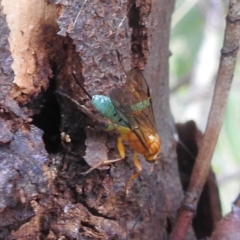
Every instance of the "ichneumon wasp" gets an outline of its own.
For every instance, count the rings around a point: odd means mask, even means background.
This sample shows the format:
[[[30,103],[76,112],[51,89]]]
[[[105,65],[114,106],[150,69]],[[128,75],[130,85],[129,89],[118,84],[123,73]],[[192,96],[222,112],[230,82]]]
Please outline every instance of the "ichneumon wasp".
[[[84,88],[73,73],[73,76],[79,85],[90,99],[93,106],[99,113],[111,121],[111,124],[105,122],[103,123],[106,131],[117,131],[119,135],[117,142],[117,146],[120,156],[120,158],[112,160],[103,160],[82,174],[87,174],[99,166],[116,162],[125,159],[125,150],[123,142],[128,142],[134,151],[134,164],[138,173],[133,174],[127,184],[126,188],[128,191],[129,183],[140,174],[142,168],[138,158],[138,154],[142,154],[147,161],[151,163],[155,161],[160,151],[161,143],[157,132],[150,93],[147,83],[140,70],[134,68],[127,72],[126,83],[123,88],[117,88],[113,89],[109,92],[109,96],[99,95],[95,95],[91,96]],[[84,106],[77,103],[83,112],[89,116],[97,120],[93,113]],[[59,93],[61,94],[67,97],[65,94]]]

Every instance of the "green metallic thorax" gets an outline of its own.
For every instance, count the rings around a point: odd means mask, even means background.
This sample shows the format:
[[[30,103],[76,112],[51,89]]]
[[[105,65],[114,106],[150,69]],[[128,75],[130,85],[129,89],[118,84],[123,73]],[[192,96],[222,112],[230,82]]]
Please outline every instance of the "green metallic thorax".
[[[94,95],[92,98],[92,104],[97,111],[102,115],[110,120],[113,124],[109,124],[106,128],[107,131],[111,131],[116,130],[116,124],[118,129],[117,129],[120,133],[124,133],[129,130],[129,129],[126,123],[125,123],[117,112],[109,97],[108,96],[100,95]],[[132,111],[135,112],[139,112],[141,111],[150,105],[150,100],[148,99],[141,102],[135,104],[131,106]]]
[[[115,109],[109,97],[102,95],[94,95],[92,98],[92,104],[97,111],[102,115],[110,120],[111,122],[121,126],[127,127],[126,123],[123,121]]]

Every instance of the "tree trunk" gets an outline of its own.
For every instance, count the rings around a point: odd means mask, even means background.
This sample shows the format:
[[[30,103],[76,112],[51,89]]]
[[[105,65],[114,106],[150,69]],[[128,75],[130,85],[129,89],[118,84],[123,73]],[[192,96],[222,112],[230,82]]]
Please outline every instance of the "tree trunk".
[[[125,1],[81,1],[49,0],[48,4],[44,0],[26,1],[1,0],[1,41],[0,56],[1,64],[0,97],[1,101],[0,124],[1,192],[0,206],[1,210],[0,224],[1,228],[0,239],[126,239],[129,233],[129,239],[167,239],[183,197],[182,189],[179,178],[176,156],[175,128],[169,105],[168,66],[170,25],[174,2],[165,0]],[[140,177],[131,182],[129,196],[125,195],[125,186],[130,177],[135,171],[132,150],[126,145],[127,155],[126,159],[100,170],[96,169],[86,176],[80,174],[104,158],[112,159],[118,156],[116,148],[116,135],[106,133],[99,128],[97,123],[84,115],[72,101],[55,93],[58,89],[92,110],[87,97],[71,76],[74,71],[89,93],[107,95],[112,88],[124,85],[125,74],[119,62],[116,51],[120,53],[122,64],[126,71],[136,67],[142,70],[151,90],[155,116],[162,143],[162,155],[161,160],[152,165],[141,159],[143,170]],[[191,231],[188,239],[196,239]]]

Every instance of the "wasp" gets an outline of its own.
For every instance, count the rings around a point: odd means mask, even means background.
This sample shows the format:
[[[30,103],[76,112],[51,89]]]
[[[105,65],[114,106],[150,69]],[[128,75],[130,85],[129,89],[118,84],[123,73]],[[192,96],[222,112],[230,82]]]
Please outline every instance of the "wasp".
[[[101,115],[110,120],[111,124],[104,122],[104,124],[106,131],[117,131],[119,135],[117,142],[117,146],[120,156],[120,158],[112,160],[104,160],[91,168],[82,174],[87,174],[96,168],[102,165],[108,164],[122,160],[125,158],[125,150],[123,142],[127,142],[131,146],[134,151],[134,162],[137,172],[131,176],[127,184],[126,190],[130,182],[139,175],[142,170],[140,162],[138,158],[138,154],[142,154],[146,160],[151,163],[157,159],[157,155],[160,153],[161,143],[157,130],[152,105],[152,101],[147,83],[140,70],[134,68],[126,73],[126,83],[123,88],[117,88],[113,89],[109,92],[109,96],[99,95],[95,95],[91,96],[83,87],[74,74],[73,75],[78,84],[89,97],[93,106]],[[84,113],[97,120],[95,116],[84,106],[77,103]]]

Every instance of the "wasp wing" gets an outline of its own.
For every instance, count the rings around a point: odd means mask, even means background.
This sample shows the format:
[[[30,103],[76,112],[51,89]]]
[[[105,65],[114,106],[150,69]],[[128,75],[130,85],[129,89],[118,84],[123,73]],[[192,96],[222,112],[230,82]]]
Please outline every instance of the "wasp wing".
[[[149,88],[146,81],[144,77],[140,71],[136,69],[132,69],[128,72],[127,77],[126,88],[128,88],[128,94],[131,95],[127,98],[129,99],[130,97],[132,106],[136,106],[136,109],[132,109],[135,111],[135,115],[139,116],[137,120],[143,120],[144,124],[143,125],[148,127],[150,130],[151,128],[154,133],[156,133],[156,127],[154,113],[152,107],[152,99],[150,93]],[[132,86],[129,89],[128,85]],[[138,105],[141,101],[142,104]]]
[[[140,71],[136,69],[131,69],[127,74],[127,78],[125,86],[123,90],[119,88],[113,89],[110,93],[110,98],[116,110],[121,117],[125,122],[130,129],[134,132],[145,147],[148,148],[149,144],[149,140],[148,136],[156,134],[155,120],[153,112],[151,98],[148,86],[146,81]]]

